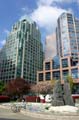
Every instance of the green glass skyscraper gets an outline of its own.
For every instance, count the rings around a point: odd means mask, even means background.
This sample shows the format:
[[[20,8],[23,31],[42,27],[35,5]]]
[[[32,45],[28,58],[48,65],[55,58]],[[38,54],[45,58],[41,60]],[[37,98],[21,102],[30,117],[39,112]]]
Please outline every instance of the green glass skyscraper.
[[[3,47],[0,52],[0,80],[4,81],[5,82],[9,81],[18,77],[24,78],[26,80],[31,83],[36,83],[36,80],[37,70],[42,70],[43,58],[43,47],[41,41],[41,35],[39,30],[35,22],[34,22],[27,18],[25,18],[20,20],[12,26],[12,29],[8,36],[6,40],[6,44]]]

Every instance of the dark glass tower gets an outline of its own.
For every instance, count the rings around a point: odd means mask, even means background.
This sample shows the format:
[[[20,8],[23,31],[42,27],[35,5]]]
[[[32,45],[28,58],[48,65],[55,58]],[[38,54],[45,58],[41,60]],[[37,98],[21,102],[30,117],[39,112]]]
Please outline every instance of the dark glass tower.
[[[6,44],[3,47],[0,52],[0,80],[7,82],[8,81],[12,79],[14,79],[18,77],[24,78],[26,80],[31,83],[35,83],[37,78],[36,76],[37,74],[37,70],[42,70],[43,58],[43,47],[41,41],[41,35],[39,30],[35,22],[34,22],[28,18],[27,18],[20,20],[12,26],[12,29],[8,36],[6,40]]]

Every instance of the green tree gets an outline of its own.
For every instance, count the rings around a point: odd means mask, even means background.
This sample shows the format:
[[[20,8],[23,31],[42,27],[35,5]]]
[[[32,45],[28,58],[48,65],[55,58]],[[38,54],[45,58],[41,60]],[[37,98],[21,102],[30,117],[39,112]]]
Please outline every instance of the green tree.
[[[73,85],[73,78],[71,76],[67,76],[67,83],[68,81],[70,85],[71,93],[72,93],[74,83]]]
[[[0,94],[4,94],[3,93],[5,90],[5,85],[1,80],[0,83]]]
[[[54,86],[56,82],[56,80],[52,79],[54,80],[51,80],[52,87],[54,87]]]

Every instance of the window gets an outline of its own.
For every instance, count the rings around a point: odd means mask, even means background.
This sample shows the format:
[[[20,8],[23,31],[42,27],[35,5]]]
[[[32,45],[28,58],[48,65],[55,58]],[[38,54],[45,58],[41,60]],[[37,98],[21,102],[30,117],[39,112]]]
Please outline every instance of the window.
[[[62,59],[62,65],[63,69],[64,67],[68,67],[68,59]]]
[[[52,62],[52,68],[55,69],[59,69],[60,67],[60,59],[57,55],[56,58],[55,56]]]
[[[79,77],[78,74],[78,69],[76,68],[74,69],[72,69],[71,72],[72,78],[78,79],[77,78]]]
[[[45,75],[45,79],[48,80],[50,80],[50,72],[47,72]]]
[[[63,73],[63,78],[65,81],[67,77],[69,73],[69,71],[68,70],[63,70],[62,75]]]
[[[60,80],[60,71],[56,71],[52,73],[53,75],[53,79],[58,80]]]
[[[45,63],[45,70],[50,70],[50,62],[46,62],[48,63]]]
[[[39,81],[43,81],[43,73],[39,73]]]

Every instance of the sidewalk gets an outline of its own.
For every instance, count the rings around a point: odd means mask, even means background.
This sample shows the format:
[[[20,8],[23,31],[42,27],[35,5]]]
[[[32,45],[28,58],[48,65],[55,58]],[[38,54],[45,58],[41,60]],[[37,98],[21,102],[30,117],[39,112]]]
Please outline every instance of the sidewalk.
[[[64,113],[66,114],[54,113],[39,113],[33,112],[26,110],[26,111],[22,109],[21,112],[23,114],[27,116],[29,116],[34,118],[38,118],[52,120],[79,120],[79,114],[74,114],[76,113],[72,114],[70,114]]]
[[[34,119],[35,118],[40,119],[53,120],[79,120],[79,113],[60,113],[50,112],[46,111],[48,112],[45,111],[45,112],[40,111],[42,112],[38,111],[40,112],[31,111],[26,109],[21,109],[21,111],[17,114],[21,114],[25,116],[30,117]],[[1,105],[0,104],[0,108],[12,110],[10,108],[10,105],[9,107]]]

